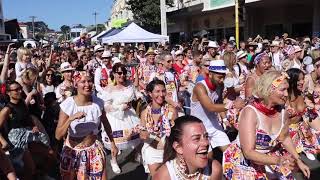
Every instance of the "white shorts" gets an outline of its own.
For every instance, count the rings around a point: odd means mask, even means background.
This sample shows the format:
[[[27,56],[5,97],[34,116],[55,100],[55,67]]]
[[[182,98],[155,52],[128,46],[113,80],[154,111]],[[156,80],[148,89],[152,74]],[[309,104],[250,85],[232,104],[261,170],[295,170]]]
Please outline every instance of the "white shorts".
[[[148,167],[148,165],[150,165],[158,163],[162,163],[163,161],[163,156],[164,150],[159,150],[152,147],[149,144],[145,143],[144,144],[141,151],[142,159],[143,159],[143,163],[145,170],[146,173],[150,173]]]
[[[216,146],[217,147],[225,146],[230,144],[230,141],[226,133],[222,130],[217,129],[211,130],[209,129],[207,130],[210,138],[210,144],[213,150]]]

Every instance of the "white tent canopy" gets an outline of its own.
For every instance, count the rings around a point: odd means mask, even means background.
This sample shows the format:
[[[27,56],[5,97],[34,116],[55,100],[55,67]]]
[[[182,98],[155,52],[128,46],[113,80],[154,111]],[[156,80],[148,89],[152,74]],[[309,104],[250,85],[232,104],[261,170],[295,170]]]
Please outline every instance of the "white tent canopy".
[[[117,34],[108,37],[102,38],[102,43],[115,43],[113,42],[126,43],[145,42],[164,42],[169,41],[169,37],[167,36],[160,35],[149,32],[140,27],[136,24],[135,23],[131,23],[130,25],[123,30]]]
[[[91,38],[91,42],[98,42],[98,38],[105,34],[105,33],[109,31],[107,30],[105,30],[103,31],[97,35],[95,35],[95,36]]]

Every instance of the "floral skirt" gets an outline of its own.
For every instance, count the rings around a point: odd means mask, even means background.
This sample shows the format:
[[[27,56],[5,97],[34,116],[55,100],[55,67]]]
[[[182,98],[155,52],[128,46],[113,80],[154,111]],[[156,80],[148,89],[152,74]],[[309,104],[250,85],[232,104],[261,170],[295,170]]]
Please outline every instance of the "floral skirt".
[[[106,161],[106,155],[102,144],[97,140],[95,143],[88,147],[77,146],[73,148],[69,147],[66,142],[62,150],[61,157],[60,169],[62,173],[70,172],[71,171],[75,171],[78,180],[101,180],[102,178],[105,167]]]
[[[284,180],[293,180],[294,178],[289,170],[275,165],[273,166],[268,166],[268,169],[272,172],[267,172],[266,170],[266,166],[262,165],[259,165],[255,164],[249,160],[245,159],[242,152],[240,148],[237,144],[233,143],[229,145],[229,146],[223,155],[223,173],[227,180],[265,180],[269,179],[270,175],[275,176],[279,179]],[[273,152],[269,154],[277,155],[281,155],[280,152]]]
[[[291,124],[289,127],[289,131],[290,135],[298,153],[304,152],[307,153],[315,154],[319,153],[320,149],[320,146],[318,140],[317,135],[310,127],[306,122],[303,121],[295,124]]]

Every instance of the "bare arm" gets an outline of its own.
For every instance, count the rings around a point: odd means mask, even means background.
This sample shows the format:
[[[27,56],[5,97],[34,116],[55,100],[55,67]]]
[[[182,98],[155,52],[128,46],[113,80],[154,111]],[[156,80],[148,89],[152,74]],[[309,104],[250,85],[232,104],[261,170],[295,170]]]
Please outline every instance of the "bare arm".
[[[276,156],[270,156],[259,152],[255,150],[256,142],[256,136],[257,118],[256,120],[257,115],[255,111],[253,109],[249,108],[245,108],[241,113],[241,115],[239,121],[239,131],[240,143],[242,151],[245,157],[250,160],[253,161],[258,164],[269,165],[271,165],[278,164],[279,160]]]
[[[69,116],[64,112],[60,108],[59,118],[57,126],[55,133],[55,136],[57,140],[61,140],[62,138],[66,136],[67,132],[68,129],[72,121],[77,120],[75,119],[80,119],[86,116],[84,112],[78,112],[70,116]]]
[[[252,97],[253,93],[252,95],[254,85],[255,83],[253,78],[249,77],[246,82],[245,85],[245,96],[247,100],[249,98]]]
[[[199,101],[202,106],[207,110],[213,112],[222,112],[226,111],[225,106],[224,104],[214,104],[208,95],[208,93],[205,87],[201,84],[197,84],[193,90],[194,93],[192,98],[194,98]]]
[[[8,119],[9,118],[10,110],[8,107],[4,107],[0,112],[0,129],[3,128],[3,127],[5,123]],[[6,148],[8,145],[5,139],[2,135],[0,131],[0,146],[1,144],[2,148]]]
[[[0,77],[0,80],[3,84],[6,81],[9,67],[9,58],[11,51],[11,46],[15,43],[12,43],[8,45],[7,50],[5,54],[4,62]]]

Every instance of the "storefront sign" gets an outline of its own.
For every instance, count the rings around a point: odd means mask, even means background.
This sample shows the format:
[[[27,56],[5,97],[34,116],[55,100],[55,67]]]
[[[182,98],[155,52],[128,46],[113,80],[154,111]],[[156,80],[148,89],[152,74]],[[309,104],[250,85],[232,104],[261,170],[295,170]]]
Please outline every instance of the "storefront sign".
[[[209,8],[212,9],[218,9],[226,7],[234,6],[235,2],[235,0],[210,0]]]

